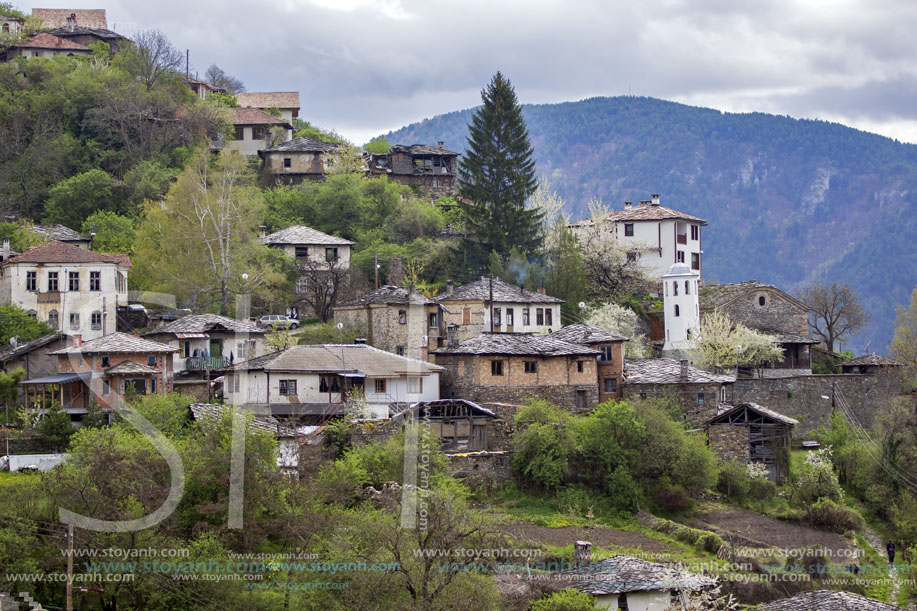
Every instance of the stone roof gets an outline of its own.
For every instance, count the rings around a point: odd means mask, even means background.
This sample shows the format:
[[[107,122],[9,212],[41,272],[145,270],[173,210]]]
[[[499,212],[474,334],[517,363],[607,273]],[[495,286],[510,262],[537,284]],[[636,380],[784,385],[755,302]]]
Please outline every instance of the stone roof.
[[[267,330],[254,324],[215,314],[192,314],[178,319],[144,334],[144,336],[151,336],[165,334],[192,333],[208,333],[212,331],[224,331],[254,334],[265,334]]]
[[[438,348],[431,353],[446,355],[464,354],[477,355],[508,355],[550,357],[565,356],[595,356],[601,352],[582,345],[565,341],[555,338],[554,334],[542,335],[533,335],[514,333],[485,333],[479,336],[463,341],[456,346]]]
[[[752,324],[746,326],[763,333],[775,336],[778,342],[782,344],[819,344],[818,340],[798,334],[780,330],[761,328]]]
[[[779,293],[781,297],[785,299],[807,313],[810,309],[802,302],[774,286],[753,280],[736,283],[722,284],[706,284],[701,287],[698,296],[700,309],[705,310],[723,307],[730,304],[739,299],[749,292],[763,290],[771,291]]]
[[[280,109],[300,109],[300,97],[299,92],[243,92],[236,94],[235,98],[238,104],[243,107],[247,107],[263,109],[275,108]]]
[[[256,370],[288,372],[345,373],[358,373],[372,377],[395,377],[408,374],[423,375],[443,370],[443,367],[426,362],[397,355],[363,344],[351,344],[337,345],[327,344],[325,345],[298,345],[276,352],[251,359],[232,368],[237,371]]]
[[[550,337],[573,343],[584,344],[588,344],[629,341],[629,338],[625,337],[586,323],[575,323],[564,327],[552,333]]]
[[[422,305],[437,304],[436,300],[428,298],[416,291],[412,291],[405,287],[389,285],[385,285],[368,293],[361,297],[339,302],[337,307],[360,306],[370,304],[393,305],[406,305],[413,304]]]
[[[492,278],[493,302],[514,303],[558,304],[563,303],[562,299],[527,290],[523,288],[506,282],[498,278]],[[437,299],[441,302],[458,301],[490,301],[490,281],[487,277],[461,286],[455,289],[451,295],[445,295]]]
[[[161,373],[159,370],[144,364],[126,360],[106,369],[105,373],[109,375],[149,375]]]
[[[792,597],[764,603],[759,607],[760,611],[900,611],[900,607],[842,590],[821,590],[819,591],[803,592]]]
[[[222,418],[224,414],[233,410],[233,406],[220,404],[194,403],[189,406],[193,419],[197,421],[208,419],[217,419]],[[251,428],[267,430],[273,433],[277,433],[281,428],[280,422],[276,419],[269,415],[254,415],[247,411],[239,409],[239,411],[247,415],[253,415],[249,425]]]
[[[330,235],[309,227],[301,225],[294,225],[262,237],[260,241],[265,244],[272,245],[326,245],[330,246],[345,245],[353,245],[354,242],[335,236]]]
[[[457,156],[459,153],[437,146],[433,146],[420,144],[406,145],[397,144],[391,147],[391,153],[405,153],[413,155],[434,155]]]
[[[658,204],[643,203],[618,211],[614,211],[601,218],[598,222],[626,222],[655,221],[672,219],[689,221],[699,225],[707,225],[705,220]],[[572,223],[570,227],[586,227],[594,225],[595,221],[590,218],[576,223]]]
[[[299,137],[273,146],[263,150],[264,153],[283,152],[322,153],[331,153],[337,151],[342,145],[338,143],[323,142],[303,137]]]
[[[792,425],[799,424],[798,420],[789,417],[764,407],[755,403],[748,402],[736,406],[724,405],[719,406],[717,415],[708,420],[708,424],[713,423],[721,418],[736,412],[746,409],[756,412],[761,415],[785,424]]]
[[[570,587],[582,592],[595,596],[647,591],[695,591],[714,586],[717,582],[716,578],[689,572],[661,564],[623,555],[616,555],[600,562],[593,562],[559,574],[579,577],[575,580],[570,580]]]
[[[129,256],[125,254],[114,254],[94,252],[71,244],[55,240],[38,246],[32,247],[26,252],[11,258],[5,263],[8,265],[18,263],[110,263],[126,267],[131,267]]]
[[[67,19],[72,16],[75,16],[75,25],[84,27],[93,28],[107,29],[106,9],[85,9],[33,8],[31,12],[32,16],[42,20],[42,26],[46,28],[60,28],[68,25]]]
[[[866,355],[841,363],[842,366],[903,366],[903,363],[886,356],[875,353],[870,354]]]
[[[689,365],[687,380],[681,380],[681,361],[673,359],[625,359],[624,369],[625,383],[630,384],[667,384],[690,383],[735,383],[735,377],[730,375],[714,374]]]
[[[55,240],[65,242],[89,242],[91,238],[87,235],[78,232],[70,228],[60,224],[46,226],[38,225],[31,226],[29,230],[50,240]]]
[[[115,332],[95,339],[84,342],[79,346],[72,346],[50,353],[55,355],[74,354],[117,353],[143,354],[154,353],[165,353],[178,352],[177,348],[158,342],[119,332]]]
[[[98,28],[78,26],[71,27],[63,27],[54,29],[49,32],[50,34],[64,38],[68,38],[78,36],[93,36],[97,38],[105,40],[114,39],[123,39],[123,36],[111,30],[103,28]]]
[[[87,46],[46,32],[41,32],[20,43],[13,45],[18,48],[27,48],[76,51],[89,53],[89,49]]]
[[[230,122],[234,125],[238,126],[247,125],[277,125],[286,127],[292,130],[292,125],[282,118],[276,117],[257,108],[252,108],[232,108],[228,109],[230,113]]]
[[[41,337],[24,342],[18,343],[16,347],[8,345],[0,348],[0,363],[5,363],[23,354],[29,353],[33,350],[40,348],[61,338],[64,337],[62,333],[56,332]]]

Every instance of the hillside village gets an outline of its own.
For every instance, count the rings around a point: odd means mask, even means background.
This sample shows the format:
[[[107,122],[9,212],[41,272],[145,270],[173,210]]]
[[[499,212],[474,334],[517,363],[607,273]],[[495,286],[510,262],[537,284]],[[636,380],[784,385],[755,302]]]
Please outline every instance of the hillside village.
[[[342,569],[350,586],[291,590],[282,584],[330,582],[331,574],[304,568],[246,569],[256,588],[232,581],[194,584],[152,570],[116,587],[63,589],[63,584],[0,580],[2,609],[27,608],[21,590],[52,608],[261,608],[762,609],[897,609],[916,602],[917,531],[914,520],[917,396],[905,350],[917,302],[902,310],[900,338],[888,354],[842,355],[826,344],[816,309],[801,296],[754,279],[722,284],[704,275],[704,245],[732,239],[695,214],[691,202],[666,201],[663,194],[597,210],[578,222],[536,205],[543,257],[515,249],[474,262],[465,245],[476,237],[464,212],[472,205],[457,143],[369,143],[362,150],[306,122],[299,91],[247,92],[191,73],[183,63],[146,89],[176,96],[167,118],[183,124],[179,134],[158,134],[166,114],[149,118],[149,154],[119,175],[112,160],[128,148],[99,137],[93,146],[118,151],[77,173],[57,167],[41,201],[4,191],[0,291],[6,345],[0,348],[0,384],[6,415],[0,519],[0,564],[12,572],[53,571],[48,548],[191,547],[191,559],[306,558],[332,562],[397,562],[395,570]],[[105,9],[34,9],[29,16],[1,15],[4,78],[66,79],[64,72],[120,70],[141,45],[108,29]],[[155,425],[185,462],[187,496],[173,518],[132,535],[58,523],[57,506],[107,520],[135,519],[158,506],[169,487],[170,470],[124,421],[131,410]],[[231,531],[229,458],[244,444],[245,527]],[[428,540],[405,527],[406,499],[418,491],[437,525]],[[434,565],[435,549],[500,549],[477,564]],[[899,558],[887,569],[885,540],[898,543]],[[422,475],[408,476],[411,438]],[[107,565],[92,570],[118,576],[130,570]],[[546,566],[517,559],[533,549]],[[532,199],[551,200],[544,182]]]

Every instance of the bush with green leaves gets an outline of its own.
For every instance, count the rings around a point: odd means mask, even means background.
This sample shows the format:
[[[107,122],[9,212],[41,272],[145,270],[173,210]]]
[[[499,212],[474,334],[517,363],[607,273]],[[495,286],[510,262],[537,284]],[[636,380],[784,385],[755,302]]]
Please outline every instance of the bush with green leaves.
[[[830,447],[826,447],[807,454],[803,466],[797,479],[794,493],[799,500],[804,503],[812,503],[822,498],[840,502],[843,496],[843,492],[834,469],[832,461],[832,452]]]
[[[590,595],[568,588],[553,593],[547,597],[534,602],[529,609],[532,611],[592,611],[595,607],[595,599]]]
[[[843,534],[848,531],[861,531],[865,525],[863,518],[855,511],[826,498],[821,498],[808,507],[808,515],[813,524],[818,528]]]
[[[721,465],[718,476],[717,483],[717,489],[731,498],[736,499],[741,499],[747,496],[750,486],[750,479],[745,465],[736,461],[727,461]]]

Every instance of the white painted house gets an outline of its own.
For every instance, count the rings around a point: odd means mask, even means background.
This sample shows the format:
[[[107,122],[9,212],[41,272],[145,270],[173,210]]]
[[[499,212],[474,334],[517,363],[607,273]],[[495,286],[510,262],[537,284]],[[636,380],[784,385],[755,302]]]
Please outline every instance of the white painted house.
[[[281,250],[299,263],[316,270],[334,268],[345,270],[350,268],[350,249],[354,242],[336,236],[330,235],[306,226],[294,225],[270,234],[266,234],[265,227],[261,228],[260,241],[264,244]]]
[[[674,263],[685,263],[702,277],[702,251],[701,228],[707,224],[705,220],[662,206],[659,194],[653,194],[652,199],[642,201],[636,206],[626,201],[624,210],[612,212],[602,219],[581,221],[570,226],[578,236],[590,231],[600,231],[613,237],[638,256],[638,261],[650,276],[660,278]]]
[[[226,144],[227,148],[248,156],[257,156],[260,151],[293,138],[293,126],[289,121],[272,115],[256,108],[228,108],[230,121],[233,126],[233,136]]]
[[[332,416],[347,413],[347,402],[361,398],[365,399],[362,416],[375,419],[389,418],[390,406],[403,408],[416,402],[438,400],[440,396],[439,376],[444,367],[390,353],[364,344],[343,345],[300,345],[252,359],[232,368],[224,380],[224,398],[226,402],[276,416],[293,416],[320,423]]]
[[[691,333],[696,333],[699,323],[699,309],[698,286],[699,274],[692,270],[685,263],[676,263],[662,276],[664,308],[665,340],[662,352],[681,351],[689,350],[694,344]]]
[[[51,241],[10,258],[3,263],[0,279],[0,303],[12,303],[26,310],[35,318],[68,335],[80,335],[83,341],[94,339],[115,331],[117,306],[127,304],[127,274],[131,264],[128,255],[99,253],[59,241]]]
[[[179,351],[173,361],[174,373],[181,373],[211,370],[221,370],[238,363],[263,355],[266,350],[265,337],[267,330],[251,323],[215,314],[193,314],[184,317],[145,333],[144,337],[172,346]]]

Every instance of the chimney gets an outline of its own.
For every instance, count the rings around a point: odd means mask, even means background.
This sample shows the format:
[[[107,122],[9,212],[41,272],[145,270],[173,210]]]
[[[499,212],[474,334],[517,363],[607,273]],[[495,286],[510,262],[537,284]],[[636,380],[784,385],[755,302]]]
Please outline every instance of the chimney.
[[[444,141],[438,141],[437,144],[438,148],[440,149],[444,149]]]
[[[684,382],[688,381],[688,360],[682,359],[680,362],[680,381]]]
[[[259,237],[263,238],[267,236],[266,235],[267,227],[264,225],[260,225],[259,228]]]
[[[651,200],[641,200],[640,202],[640,206],[647,206],[651,204]]]
[[[651,197],[651,201],[653,206],[659,206],[660,204],[660,195],[658,194],[652,194]]]
[[[538,287],[536,290],[538,294],[546,295],[546,291],[544,287]]]
[[[626,210],[631,209],[633,205],[632,201],[625,201],[624,204],[624,209]]]
[[[80,334],[76,334],[72,336],[73,347],[80,347],[82,343],[81,335]]]
[[[588,565],[591,561],[591,551],[592,543],[588,541],[579,540],[575,542],[574,549],[574,566],[578,568],[583,565]]]
[[[445,296],[449,296],[453,295],[454,291],[454,282],[452,279],[448,279],[446,283],[445,292]]]
[[[2,243],[2,250],[0,250],[0,261],[8,261],[10,254],[10,240],[8,237],[4,237]]]
[[[366,338],[355,338],[353,343],[356,345],[365,345],[367,342]]]

